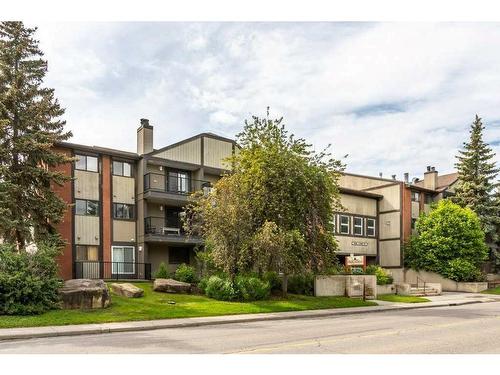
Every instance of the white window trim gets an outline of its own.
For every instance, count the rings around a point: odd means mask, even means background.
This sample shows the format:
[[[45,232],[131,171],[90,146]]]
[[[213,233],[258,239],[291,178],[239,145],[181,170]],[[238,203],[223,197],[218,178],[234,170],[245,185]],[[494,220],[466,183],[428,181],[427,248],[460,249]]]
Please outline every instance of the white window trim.
[[[363,218],[358,216],[354,216],[353,219],[353,235],[356,236],[363,236],[364,232],[363,223]],[[356,225],[356,219],[360,219],[361,220],[361,224],[360,225]],[[356,228],[360,228],[361,229],[361,233],[360,234],[356,234]]]
[[[367,218],[366,221],[366,228],[367,226],[366,235],[368,237],[376,237],[376,219],[371,218]],[[373,229],[373,235],[368,234],[368,229]],[[368,225],[369,221],[371,221],[373,222],[373,226]]]
[[[339,215],[339,234],[344,234],[349,235],[350,233],[350,222],[351,224],[350,216],[346,215]],[[342,223],[342,218],[345,217],[349,220],[348,221],[347,223]],[[347,226],[347,231],[346,233],[342,231],[343,226],[344,227]]]
[[[123,246],[112,246],[111,252],[112,260],[112,273],[115,274],[118,272],[114,272],[114,268],[115,266],[114,262],[118,262],[119,261],[115,260],[115,255],[114,250],[118,248],[122,248],[120,249],[126,248],[130,248],[132,249],[133,259],[132,258],[133,265],[132,269],[133,268],[132,272],[120,272],[120,274],[135,274],[135,248],[134,246],[129,246],[127,245]]]

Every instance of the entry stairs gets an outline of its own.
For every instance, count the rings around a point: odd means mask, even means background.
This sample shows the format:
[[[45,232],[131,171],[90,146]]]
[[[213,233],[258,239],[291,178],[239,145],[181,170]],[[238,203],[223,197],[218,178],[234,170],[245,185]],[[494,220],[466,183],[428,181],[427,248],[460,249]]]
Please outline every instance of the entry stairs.
[[[440,295],[439,291],[433,287],[429,286],[425,286],[419,285],[413,284],[415,285],[411,285],[410,291],[410,295],[412,296],[416,296],[420,297],[425,296],[436,296]]]

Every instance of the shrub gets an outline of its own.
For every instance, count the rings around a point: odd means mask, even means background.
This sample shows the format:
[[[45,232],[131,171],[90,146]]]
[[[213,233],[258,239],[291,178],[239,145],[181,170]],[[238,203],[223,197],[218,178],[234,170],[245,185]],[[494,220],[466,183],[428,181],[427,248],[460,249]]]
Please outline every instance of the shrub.
[[[204,277],[200,279],[197,285],[200,290],[204,293],[206,293],[206,289],[209,277]]]
[[[62,282],[58,275],[58,268],[56,258],[60,251],[57,246],[48,244],[40,244],[36,252],[30,253],[25,251],[17,252],[12,245],[0,245],[0,314],[15,315],[25,315],[40,314],[46,311],[57,307],[59,300],[58,289],[62,286]]]
[[[477,281],[481,279],[481,273],[475,265],[468,261],[464,259],[459,258],[450,261],[446,269],[446,273],[444,276],[452,280],[457,281],[465,281],[463,282],[472,281]]]
[[[389,273],[384,269],[379,266],[373,265],[371,265],[366,267],[366,269],[365,274],[370,275],[375,275],[377,280],[377,285],[383,285],[392,284],[393,282],[393,278],[391,274]]]
[[[175,272],[174,279],[182,282],[191,283],[195,283],[197,278],[196,277],[195,269],[191,266],[189,266],[183,263],[177,268]]]
[[[416,270],[422,269],[428,271],[439,273],[445,277],[454,277],[454,281],[467,281],[476,280],[481,277],[480,266],[487,258],[488,249],[485,243],[485,235],[477,215],[470,208],[463,208],[445,199],[440,201],[430,213],[421,215],[416,223],[417,235],[412,237],[405,247],[405,265]]]
[[[282,288],[282,280],[278,274],[278,273],[273,271],[269,271],[265,273],[264,272],[262,279],[267,282],[269,283],[271,291],[280,291]]]
[[[314,275],[311,273],[305,273],[301,274],[295,275],[289,277],[288,282],[288,292],[293,294],[312,295],[314,294]]]
[[[236,291],[239,298],[245,301],[261,300],[269,297],[270,292],[271,288],[269,282],[263,281],[256,277],[241,276],[237,276],[235,280],[234,286]]]
[[[167,268],[166,264],[163,262],[161,262],[157,270],[154,275],[154,278],[158,279],[163,278],[161,279],[166,279],[171,277],[171,275]]]
[[[208,280],[206,284],[205,290],[205,294],[209,297],[219,300],[228,301],[236,300],[238,298],[238,294],[234,287],[230,279],[224,279],[218,276],[211,276]]]

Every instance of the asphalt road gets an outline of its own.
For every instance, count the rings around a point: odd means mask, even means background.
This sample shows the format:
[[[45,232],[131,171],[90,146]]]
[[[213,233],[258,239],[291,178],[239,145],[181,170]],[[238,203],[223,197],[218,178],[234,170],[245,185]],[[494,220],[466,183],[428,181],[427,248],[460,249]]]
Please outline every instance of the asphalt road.
[[[0,342],[0,353],[185,353],[361,353],[500,353],[500,302],[458,306],[363,314],[347,316],[233,324],[136,332],[10,341]]]

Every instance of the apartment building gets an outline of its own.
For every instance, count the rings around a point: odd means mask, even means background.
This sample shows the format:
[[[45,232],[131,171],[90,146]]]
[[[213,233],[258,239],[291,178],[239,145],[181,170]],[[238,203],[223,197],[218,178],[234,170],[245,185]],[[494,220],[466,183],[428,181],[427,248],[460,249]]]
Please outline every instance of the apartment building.
[[[74,178],[63,186],[53,187],[69,206],[58,229],[68,243],[59,260],[62,278],[117,278],[150,279],[163,261],[172,272],[182,263],[194,264],[195,248],[203,245],[201,238],[186,236],[181,224],[181,214],[193,191],[207,192],[229,167],[224,160],[235,152],[236,144],[234,140],[206,132],[159,149],[153,147],[154,129],[147,119],[141,119],[137,134],[137,149],[135,153],[94,146],[88,146],[64,142],[55,146],[57,151],[76,158],[74,163],[59,166],[60,170]],[[432,202],[451,194],[457,179],[456,174],[439,176],[434,167],[428,167],[422,180],[414,179],[410,182],[407,173],[403,180],[344,173],[340,180],[341,200],[344,210],[335,214],[334,229],[339,245],[338,256],[342,262],[353,256],[363,259],[363,264],[378,264],[387,268],[399,268],[403,266],[403,245],[414,230],[414,224],[420,213],[428,211]]]
[[[429,166],[424,174],[423,181],[415,177],[410,183],[408,174],[404,173],[404,181],[397,180],[395,175],[391,179],[346,173],[340,178],[341,194],[341,201],[345,211],[336,213],[335,226],[335,234],[339,242],[340,250],[338,254],[342,261],[351,256],[364,258],[364,264],[378,264],[386,268],[403,268],[403,245],[415,231],[415,222],[422,212],[429,212],[432,203],[453,194],[453,189],[459,176],[455,173],[439,176],[435,168]]]
[[[211,185],[227,170],[223,160],[234,153],[235,141],[209,133],[203,133],[177,143],[158,149],[153,149],[153,128],[147,119],[142,119],[137,132],[137,152],[134,153],[94,146],[88,146],[64,142],[57,145],[55,150],[77,159],[74,163],[58,166],[59,170],[74,178],[61,187],[55,186],[55,190],[70,205],[58,229],[67,243],[59,261],[63,279],[78,278],[126,278],[149,279],[163,261],[172,272],[181,263],[192,263],[196,246],[201,244],[201,239],[185,236],[179,216],[193,191],[210,189]]]

